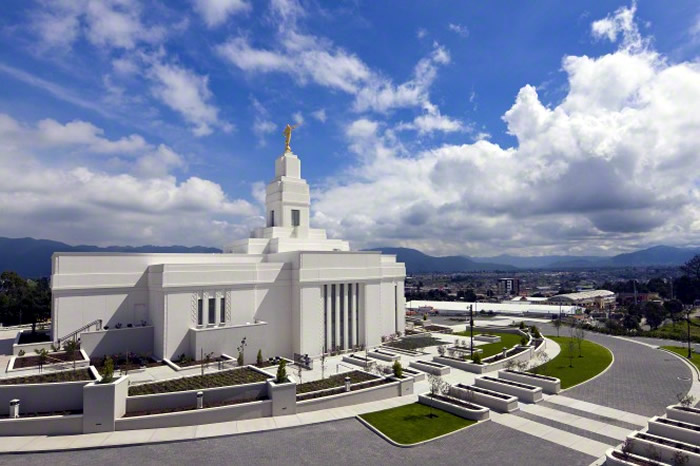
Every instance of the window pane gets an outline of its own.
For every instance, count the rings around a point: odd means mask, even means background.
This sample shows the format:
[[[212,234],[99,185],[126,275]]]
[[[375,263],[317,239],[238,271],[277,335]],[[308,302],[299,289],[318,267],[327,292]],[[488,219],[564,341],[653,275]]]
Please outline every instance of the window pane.
[[[209,324],[213,324],[216,323],[215,304],[215,298],[209,298],[208,303]]]
[[[225,297],[222,297],[220,301],[220,323],[225,323],[226,319],[225,304]]]
[[[200,299],[198,299],[198,311],[197,324],[201,326],[202,324],[203,326],[203,301],[200,297]]]
[[[293,210],[292,211],[292,226],[300,226],[300,211],[295,209]]]

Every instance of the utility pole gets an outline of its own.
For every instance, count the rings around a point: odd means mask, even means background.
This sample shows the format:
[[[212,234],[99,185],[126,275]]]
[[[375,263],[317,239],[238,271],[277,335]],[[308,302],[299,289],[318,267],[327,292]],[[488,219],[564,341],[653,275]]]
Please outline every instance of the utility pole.
[[[690,319],[692,308],[689,308],[686,315],[687,321],[687,341],[688,353],[687,357],[689,360],[692,359],[691,336],[691,332],[690,327],[691,322]]]
[[[473,305],[470,305],[470,355],[470,359],[474,360],[473,359],[473,349],[474,351],[473,344],[473,330],[474,326],[473,309]]]

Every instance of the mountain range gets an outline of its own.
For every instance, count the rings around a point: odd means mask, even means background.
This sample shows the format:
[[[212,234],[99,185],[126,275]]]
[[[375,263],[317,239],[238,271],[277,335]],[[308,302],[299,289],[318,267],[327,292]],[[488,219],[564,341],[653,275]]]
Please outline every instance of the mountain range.
[[[665,246],[657,246],[646,249],[613,256],[573,256],[561,255],[539,256],[520,256],[502,255],[490,257],[445,256],[439,257],[427,255],[415,249],[387,247],[375,248],[370,250],[397,255],[398,261],[406,263],[408,274],[425,273],[442,273],[488,271],[510,272],[522,269],[559,269],[609,267],[658,266],[677,266],[686,262],[695,255],[700,253],[700,248],[680,248]],[[183,246],[115,246],[101,247],[89,245],[81,245],[73,246],[57,241],[29,238],[10,238],[0,237],[0,271],[9,270],[15,271],[24,277],[38,277],[51,275],[51,255],[55,252],[117,252],[140,253],[220,253],[222,249],[200,246],[189,247]]]

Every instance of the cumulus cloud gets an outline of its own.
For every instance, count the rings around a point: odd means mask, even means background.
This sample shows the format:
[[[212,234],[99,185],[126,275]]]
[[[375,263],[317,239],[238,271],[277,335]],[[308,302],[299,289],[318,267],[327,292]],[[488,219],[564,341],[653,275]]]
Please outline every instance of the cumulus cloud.
[[[448,23],[448,29],[453,32],[464,38],[468,37],[469,35],[469,29],[464,25],[452,23]]]
[[[429,90],[436,78],[439,67],[450,63],[450,55],[446,48],[435,42],[429,55],[418,61],[409,80],[397,85],[381,73],[372,69],[354,54],[333,44],[330,40],[301,32],[297,22],[306,14],[298,2],[290,0],[277,0],[271,3],[271,14],[278,26],[278,45],[274,48],[257,47],[245,36],[233,37],[216,47],[217,53],[225,60],[239,69],[249,73],[268,73],[273,72],[289,74],[302,86],[310,82],[332,89],[354,95],[353,109],[357,112],[373,111],[383,113],[400,108],[438,109],[430,100]],[[461,125],[456,120],[440,116],[438,111],[431,111],[412,124],[402,128],[429,131],[456,131],[455,127]]]
[[[203,136],[211,134],[214,127],[219,127],[225,131],[229,131],[233,129],[232,125],[219,119],[219,109],[211,103],[213,96],[209,88],[208,76],[200,75],[193,71],[179,65],[159,62],[155,62],[148,72],[153,84],[152,93],[164,104],[181,115],[192,127],[192,132],[197,136]]]
[[[246,0],[193,0],[195,9],[202,17],[207,26],[211,28],[219,26],[226,22],[229,17],[238,14],[250,11],[252,7]]]
[[[316,119],[322,123],[325,123],[327,118],[326,112],[327,111],[323,108],[310,113]]]
[[[254,112],[253,131],[258,139],[258,145],[263,146],[266,144],[265,137],[276,130],[277,126],[269,118],[269,113],[265,107],[256,99],[251,97],[251,104]]]
[[[180,181],[168,171],[184,164],[183,158],[166,145],[137,144],[142,150],[123,155],[131,171],[114,173],[98,168],[92,159],[94,153],[106,148],[112,157],[116,156],[117,148],[122,142],[139,138],[110,140],[104,137],[102,130],[87,122],[58,123],[52,120],[43,120],[34,125],[24,124],[5,114],[0,114],[0,176],[4,181],[0,185],[0,224],[4,235],[44,237],[76,243],[84,242],[103,244],[196,244],[221,245],[233,238],[244,236],[249,227],[258,221],[258,212],[248,201],[228,198],[219,184],[194,176]],[[57,158],[74,157],[76,152],[85,153],[71,169],[57,168]]]
[[[568,93],[558,105],[544,105],[533,85],[522,86],[512,106],[502,115],[509,133],[518,140],[512,148],[489,142],[483,134],[474,143],[444,145],[412,154],[399,144],[391,129],[366,118],[358,119],[347,129],[350,150],[358,156],[356,164],[339,179],[333,178],[314,192],[314,223],[336,236],[349,236],[356,246],[401,245],[438,253],[496,254],[501,253],[594,253],[662,243],[682,245],[697,244],[700,219],[700,156],[700,115],[688,109],[700,107],[700,65],[694,62],[673,63],[650,48],[648,40],[636,37],[636,24],[625,19],[635,6],[605,18],[607,22],[592,29],[594,35],[618,40],[619,50],[599,57],[565,56],[561,64],[568,77]]]

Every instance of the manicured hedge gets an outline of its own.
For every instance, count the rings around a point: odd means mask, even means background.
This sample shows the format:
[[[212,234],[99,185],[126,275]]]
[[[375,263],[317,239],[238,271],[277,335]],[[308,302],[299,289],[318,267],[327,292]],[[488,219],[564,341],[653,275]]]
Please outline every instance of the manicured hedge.
[[[180,378],[129,387],[129,396],[174,392],[208,388],[214,388],[239,385],[267,381],[270,377],[247,367],[244,367],[215,373]]]

